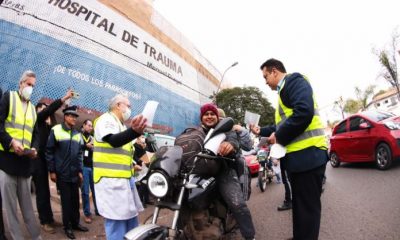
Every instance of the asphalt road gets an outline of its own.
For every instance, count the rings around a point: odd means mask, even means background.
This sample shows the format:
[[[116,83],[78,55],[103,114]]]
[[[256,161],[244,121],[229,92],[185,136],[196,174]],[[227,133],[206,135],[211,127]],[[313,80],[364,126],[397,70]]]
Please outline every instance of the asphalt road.
[[[376,170],[373,164],[344,164],[340,167],[335,169],[328,165],[327,170],[327,181],[322,199],[322,214],[320,234],[320,239],[326,240],[349,239],[353,240],[357,239],[364,240],[400,239],[400,162],[387,171]],[[292,236],[292,230],[291,211],[277,212],[276,207],[282,202],[284,194],[284,188],[282,184],[271,183],[267,186],[267,190],[263,193],[256,187],[256,178],[253,178],[252,187],[252,194],[249,205],[257,231],[256,239],[286,239]],[[77,239],[105,239],[102,217],[96,217],[92,224],[81,223],[91,230],[87,233],[76,233]],[[42,233],[43,239],[66,239],[61,226],[55,234]],[[61,222],[61,213],[59,204],[57,199],[53,199],[53,209],[56,221]],[[150,205],[140,216],[141,220],[151,214],[152,208]]]
[[[400,164],[396,164],[393,168],[386,171],[380,171],[376,169],[373,164],[343,164],[338,168],[332,168],[329,164],[327,167],[327,180],[324,192],[321,199],[322,203],[322,215],[320,233],[320,239],[326,240],[349,239],[371,240],[380,239],[400,239]],[[255,186],[253,178],[253,189],[250,207],[256,227],[257,234],[255,239],[286,239],[292,236],[292,230],[291,211],[277,212],[276,207],[282,202],[284,195],[284,188],[282,184],[273,184],[262,194]]]

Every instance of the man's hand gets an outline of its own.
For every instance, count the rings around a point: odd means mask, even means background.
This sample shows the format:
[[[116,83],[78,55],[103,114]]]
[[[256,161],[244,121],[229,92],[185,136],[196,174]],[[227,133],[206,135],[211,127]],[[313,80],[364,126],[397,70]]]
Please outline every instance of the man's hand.
[[[71,89],[70,88],[62,99],[61,100],[63,104],[66,100],[67,100],[71,98],[72,98],[73,94],[73,90]]]
[[[242,126],[238,124],[236,124],[234,125],[232,130],[238,132],[242,131]]]
[[[143,132],[147,125],[147,120],[143,115],[139,114],[132,119],[131,123],[131,127],[135,132],[139,134],[143,134]]]
[[[11,144],[11,146],[14,151],[18,156],[22,156],[24,152],[24,148],[22,144],[18,140],[14,139],[12,139]]]
[[[137,164],[134,165],[134,170],[137,171],[141,171],[142,169],[142,167]]]
[[[268,143],[273,144],[277,143],[275,135],[275,133],[272,133],[268,139]]]
[[[255,124],[250,124],[250,126],[249,126],[252,133],[256,135],[259,135],[260,133],[260,127],[258,126],[253,125]]]
[[[90,149],[93,149],[94,146],[92,142],[90,142],[86,144],[86,147]]]
[[[35,159],[37,156],[37,152],[35,148],[31,148],[29,152],[26,156],[27,156],[32,159]]]
[[[79,172],[78,175],[79,179],[78,180],[79,186],[82,186],[83,180],[83,176],[81,172]]]
[[[226,142],[222,142],[219,148],[218,153],[222,156],[226,156],[233,152],[234,151],[234,147],[228,142],[224,141]]]
[[[50,173],[50,177],[51,181],[56,183],[57,180],[56,173]]]

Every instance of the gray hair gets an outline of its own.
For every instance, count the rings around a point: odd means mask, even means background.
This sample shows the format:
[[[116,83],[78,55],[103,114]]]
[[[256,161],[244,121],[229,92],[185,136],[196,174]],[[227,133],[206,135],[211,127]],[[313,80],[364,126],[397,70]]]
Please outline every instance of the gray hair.
[[[119,103],[126,99],[128,99],[128,97],[124,95],[120,94],[118,94],[114,96],[110,101],[109,105],[109,109],[110,111],[114,109],[117,105]]]
[[[19,81],[19,83],[22,83],[26,81],[27,79],[27,78],[31,77],[36,78],[36,74],[31,70],[26,70],[22,75]]]

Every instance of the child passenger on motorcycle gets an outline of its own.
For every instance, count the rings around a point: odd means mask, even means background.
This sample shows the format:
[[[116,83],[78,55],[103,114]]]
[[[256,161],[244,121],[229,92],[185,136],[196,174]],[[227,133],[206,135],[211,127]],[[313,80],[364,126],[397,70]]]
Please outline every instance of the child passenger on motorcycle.
[[[223,166],[217,177],[217,181],[220,193],[225,202],[231,210],[236,221],[238,223],[241,234],[245,239],[254,239],[255,231],[250,211],[248,208],[244,198],[236,170],[232,163],[227,165]],[[202,128],[206,135],[210,129],[215,127],[219,123],[218,111],[215,105],[211,104],[206,104],[201,107],[200,113]],[[226,134],[227,136],[226,140],[220,145],[219,154],[222,156],[235,158],[240,157],[240,154],[236,154],[239,150],[239,143],[237,133],[233,131]]]

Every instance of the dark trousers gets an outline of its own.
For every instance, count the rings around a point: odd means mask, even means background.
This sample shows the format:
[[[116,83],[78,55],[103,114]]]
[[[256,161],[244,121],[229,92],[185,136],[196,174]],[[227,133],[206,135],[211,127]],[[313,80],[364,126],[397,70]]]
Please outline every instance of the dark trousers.
[[[322,182],[326,167],[326,164],[306,172],[290,173],[290,178],[292,190],[292,198],[293,236],[295,240],[314,240],[318,239],[319,233],[321,213],[321,203],[320,199],[322,191]]]
[[[282,164],[280,164],[281,173],[282,181],[284,185],[285,189],[285,201],[287,202],[291,202],[292,198],[291,188],[290,183],[289,177],[285,167],[282,166]]]
[[[65,229],[67,229],[78,225],[79,223],[80,218],[79,207],[79,188],[78,183],[67,182],[61,181],[59,179],[58,184],[60,192],[62,211],[62,215],[63,225]]]
[[[6,239],[5,236],[4,224],[3,220],[2,209],[2,204],[1,191],[0,194],[0,240]]]
[[[219,174],[217,181],[220,193],[222,197],[232,212],[235,219],[239,226],[240,231],[242,235],[245,239],[252,239],[255,235],[255,231],[250,211],[247,206],[240,184],[237,174],[235,170],[230,168],[227,168]]]
[[[51,206],[50,192],[49,185],[49,179],[48,174],[47,163],[43,155],[40,158],[36,159],[36,168],[34,171],[32,180],[33,180],[35,184],[36,194],[36,202],[39,218],[41,224],[50,224],[54,222],[53,214]]]

